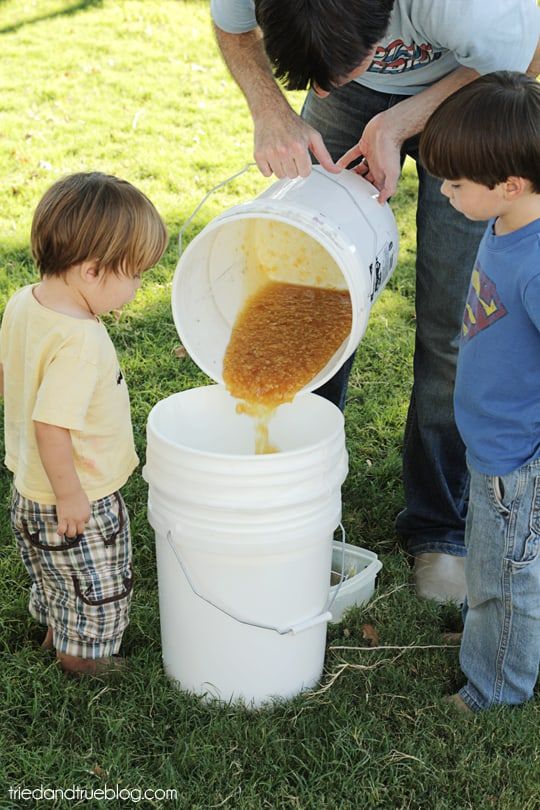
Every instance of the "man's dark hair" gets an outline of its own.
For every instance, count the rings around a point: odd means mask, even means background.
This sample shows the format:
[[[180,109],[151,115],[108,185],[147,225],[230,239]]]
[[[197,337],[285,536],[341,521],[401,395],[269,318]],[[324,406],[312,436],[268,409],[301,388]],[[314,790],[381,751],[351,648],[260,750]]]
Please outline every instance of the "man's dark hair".
[[[264,37],[264,46],[277,78],[283,80],[288,90],[302,90],[315,83],[323,90],[331,91],[336,84],[362,63],[387,29],[394,0],[255,0],[256,19]]]
[[[500,71],[483,76],[461,88],[442,102],[428,120],[420,141],[420,161],[432,175],[449,180],[466,179],[486,186],[491,189],[513,175],[529,180],[535,193],[540,193],[540,85],[533,78],[517,72]]]

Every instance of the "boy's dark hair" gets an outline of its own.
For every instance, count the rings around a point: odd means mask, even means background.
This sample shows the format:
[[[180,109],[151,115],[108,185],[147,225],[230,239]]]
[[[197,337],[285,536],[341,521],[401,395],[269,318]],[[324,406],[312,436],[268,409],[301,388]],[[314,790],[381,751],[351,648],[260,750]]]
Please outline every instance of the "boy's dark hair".
[[[461,88],[442,102],[429,119],[420,140],[420,161],[431,175],[450,180],[466,179],[486,186],[491,189],[511,176],[522,177],[530,182],[535,193],[540,193],[540,85],[533,78],[517,72],[500,71],[486,75]]]
[[[394,0],[285,0],[255,0],[256,19],[264,37],[264,46],[277,78],[283,80],[288,90],[302,90],[315,83],[323,90],[331,91],[336,84],[361,64],[387,29]]]
[[[164,223],[150,200],[139,190],[125,180],[97,172],[72,174],[56,182],[46,192],[38,204],[33,219],[31,234],[32,252],[41,276],[61,275],[72,266],[88,261],[95,261],[97,268],[116,273],[138,274],[152,266],[159,260],[166,248],[168,239]]]

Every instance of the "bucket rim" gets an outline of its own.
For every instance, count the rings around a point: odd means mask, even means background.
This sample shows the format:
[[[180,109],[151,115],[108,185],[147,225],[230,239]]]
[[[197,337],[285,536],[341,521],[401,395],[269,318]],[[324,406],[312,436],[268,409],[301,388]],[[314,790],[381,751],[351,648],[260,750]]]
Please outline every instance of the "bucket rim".
[[[329,381],[341,366],[351,355],[357,347],[367,326],[368,312],[364,304],[364,297],[370,297],[371,289],[366,276],[358,273],[356,251],[352,243],[330,217],[319,211],[317,215],[325,225],[324,229],[313,227],[313,209],[296,202],[289,206],[301,218],[293,219],[283,213],[283,205],[271,199],[257,197],[251,201],[238,204],[217,215],[193,238],[179,257],[173,276],[171,294],[171,307],[174,325],[182,343],[196,364],[214,381],[224,385],[223,372],[205,361],[193,347],[189,334],[185,332],[177,301],[180,297],[180,288],[184,280],[183,266],[187,265],[191,252],[196,249],[201,241],[231,222],[260,219],[279,222],[297,229],[316,241],[329,255],[338,266],[342,274],[351,300],[352,318],[350,332],[336,352],[340,354],[339,363],[333,366],[321,380],[317,375],[297,392],[296,396],[311,393]],[[355,289],[360,278],[365,288],[363,298]]]
[[[332,219],[322,212],[318,212],[317,217],[332,228],[333,233],[331,237],[325,230],[316,230],[313,225],[313,210],[297,202],[290,204],[290,209],[305,216],[305,220],[293,221],[282,213],[283,206],[276,201],[271,199],[257,197],[253,200],[232,206],[216,216],[202,228],[199,232],[189,243],[177,261],[174,275],[173,284],[181,274],[179,271],[187,255],[195,249],[196,243],[231,220],[267,219],[280,222],[303,232],[315,240],[328,252],[338,265],[347,283],[347,289],[351,290],[349,282],[354,275],[355,271],[351,258],[354,254],[351,250],[351,243]],[[346,258],[348,277],[343,271],[341,267],[342,258]],[[338,254],[335,249],[337,245],[346,251],[344,256]]]
[[[151,427],[153,435],[170,448],[176,448],[181,447],[195,456],[208,458],[223,459],[249,459],[257,464],[268,463],[270,459],[300,457],[316,450],[335,443],[336,439],[342,438],[344,429],[344,415],[333,403],[327,403],[334,407],[339,417],[339,424],[331,435],[306,447],[288,451],[280,451],[276,453],[263,454],[233,453],[222,453],[214,451],[197,449],[171,440],[164,435],[162,431],[158,430],[155,424],[155,411],[164,403],[183,394],[198,390],[218,388],[228,394],[226,387],[218,383],[205,386],[195,386],[184,391],[174,393],[156,403],[149,412],[146,425],[147,437],[148,442],[148,433]],[[306,394],[313,394],[307,390]]]

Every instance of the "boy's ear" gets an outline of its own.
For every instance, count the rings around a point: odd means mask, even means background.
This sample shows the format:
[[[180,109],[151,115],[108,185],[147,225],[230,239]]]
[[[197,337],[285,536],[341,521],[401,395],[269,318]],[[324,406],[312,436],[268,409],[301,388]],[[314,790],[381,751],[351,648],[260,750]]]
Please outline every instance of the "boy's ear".
[[[100,277],[101,271],[98,265],[95,261],[92,260],[81,263],[79,267],[79,272],[83,280],[89,283],[95,283]]]
[[[504,197],[509,201],[517,199],[527,190],[529,183],[525,178],[517,176],[509,176],[504,183]]]

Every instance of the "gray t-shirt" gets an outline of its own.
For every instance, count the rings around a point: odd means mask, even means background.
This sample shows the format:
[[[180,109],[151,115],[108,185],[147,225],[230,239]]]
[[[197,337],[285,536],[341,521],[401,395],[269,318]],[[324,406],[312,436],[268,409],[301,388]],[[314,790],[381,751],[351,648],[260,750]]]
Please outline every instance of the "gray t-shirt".
[[[540,11],[535,0],[395,0],[388,30],[380,41],[372,63],[366,72],[355,80],[362,85],[385,93],[411,95],[420,92],[450,73],[461,65],[485,74],[497,70],[525,71],[529,65],[537,45],[540,33]],[[253,0],[211,0],[211,13],[216,26],[229,33],[241,33],[255,29],[256,24]]]

